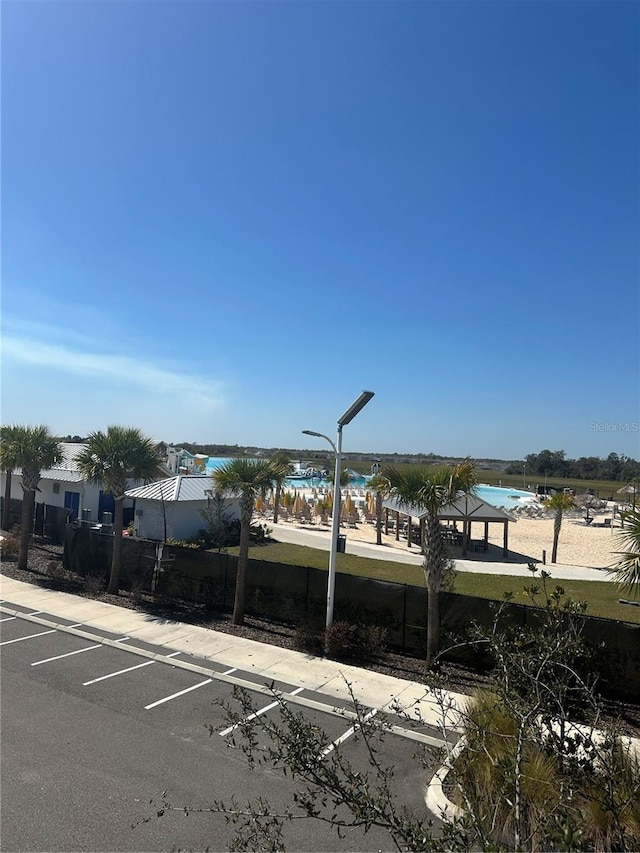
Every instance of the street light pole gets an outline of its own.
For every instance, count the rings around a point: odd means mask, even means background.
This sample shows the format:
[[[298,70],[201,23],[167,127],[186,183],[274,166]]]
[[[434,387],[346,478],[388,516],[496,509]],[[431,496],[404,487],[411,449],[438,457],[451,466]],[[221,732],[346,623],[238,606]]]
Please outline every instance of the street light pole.
[[[326,627],[329,628],[333,622],[335,579],[337,556],[337,540],[339,529],[339,522],[341,491],[340,486],[342,443],[342,428],[349,423],[374,396],[374,392],[364,390],[360,395],[337,421],[337,438],[335,443],[327,436],[321,433],[306,429],[301,432],[305,434],[325,439],[331,446],[335,455],[334,482],[334,493],[332,517],[331,540],[330,544],[326,618]]]

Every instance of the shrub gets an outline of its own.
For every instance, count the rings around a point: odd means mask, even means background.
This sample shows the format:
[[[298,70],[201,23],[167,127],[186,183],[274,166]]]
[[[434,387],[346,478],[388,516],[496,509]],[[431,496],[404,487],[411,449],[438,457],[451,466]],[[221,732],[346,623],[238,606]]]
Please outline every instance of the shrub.
[[[372,660],[378,657],[386,650],[386,629],[375,625],[359,624],[352,624],[345,620],[341,620],[334,623],[324,631],[324,637],[327,654],[338,659]]]
[[[13,531],[8,533],[4,533],[1,541],[0,539],[0,553],[3,560],[16,560],[19,554],[19,536]]]
[[[294,637],[294,642],[295,648],[304,651],[314,654],[322,654],[322,644],[323,628],[320,623],[306,620],[300,623],[296,627]]]
[[[272,529],[267,526],[267,524],[259,523],[250,526],[250,540],[252,544],[257,545],[267,544],[271,539]]]
[[[340,659],[348,659],[353,657],[356,645],[355,640],[356,627],[343,619],[325,628],[324,635],[325,645],[328,656]]]
[[[541,718],[533,721],[524,729],[521,766],[516,768],[516,744],[523,731],[515,716],[495,693],[485,691],[477,693],[465,720],[466,745],[453,764],[456,801],[466,809],[470,809],[489,843],[510,847],[513,843],[515,827],[513,802],[516,776],[520,778],[520,834],[527,839],[526,849],[560,849],[637,850],[640,840],[639,762],[616,736],[600,737],[585,726],[582,736],[575,733],[561,742],[551,737]],[[571,744],[578,741],[578,751]],[[567,847],[566,837],[572,838]]]
[[[132,583],[131,588],[131,597],[135,604],[139,605],[143,603],[145,600],[147,589],[146,591],[145,586],[141,581],[137,580]]]
[[[105,591],[106,585],[106,579],[103,575],[93,572],[95,573],[88,573],[85,577],[85,590],[88,596],[92,598],[97,597]]]
[[[200,537],[206,544],[206,548],[214,548],[220,551],[233,544],[236,536],[239,542],[239,525],[232,520],[225,500],[222,494],[216,492],[208,503],[207,508],[200,513],[206,525],[200,532]]]
[[[387,647],[387,629],[383,627],[375,625],[360,625],[358,629],[357,635],[359,651],[359,657],[364,660],[369,659],[373,660],[383,655]]]
[[[165,543],[172,546],[196,550],[201,549],[205,547],[205,541],[198,539],[182,539],[168,538]]]
[[[67,571],[59,560],[52,560],[47,563],[46,571],[49,577],[56,579],[64,579],[67,575]]]
[[[499,845],[509,845],[513,838],[513,789],[515,746],[518,730],[517,721],[495,694],[485,691],[477,693],[465,723],[466,746],[454,763],[454,777],[457,784],[456,798],[460,805],[470,806],[485,835]],[[525,741],[522,768],[522,798],[525,834],[532,839],[539,838],[550,818],[561,807],[564,795],[553,760],[538,743],[529,738]]]

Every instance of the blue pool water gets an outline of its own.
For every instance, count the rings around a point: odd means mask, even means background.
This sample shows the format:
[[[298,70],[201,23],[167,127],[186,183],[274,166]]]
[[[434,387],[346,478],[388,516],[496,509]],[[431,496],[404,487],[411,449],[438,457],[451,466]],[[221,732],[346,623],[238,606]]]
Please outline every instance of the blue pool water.
[[[508,510],[523,505],[522,498],[533,498],[534,496],[532,492],[515,489],[510,489],[485,485],[479,485],[473,490],[479,498],[496,507],[501,506]]]
[[[508,510],[521,506],[523,498],[533,498],[533,493],[521,490],[496,487],[483,484],[476,486],[475,491],[478,497],[495,506],[501,506]],[[292,479],[286,482],[288,488],[308,489],[331,485],[327,481],[315,479]],[[207,462],[206,469],[208,474],[229,462],[230,458],[216,458],[210,457]],[[365,488],[369,477],[357,476],[349,483],[349,488]]]

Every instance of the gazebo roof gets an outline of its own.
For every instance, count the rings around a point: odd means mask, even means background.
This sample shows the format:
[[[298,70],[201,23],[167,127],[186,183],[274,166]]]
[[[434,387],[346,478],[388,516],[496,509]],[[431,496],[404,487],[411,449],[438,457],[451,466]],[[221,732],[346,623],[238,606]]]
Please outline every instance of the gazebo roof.
[[[443,520],[463,520],[483,522],[514,522],[518,520],[509,513],[490,504],[473,494],[463,494],[450,504],[443,507],[438,513],[438,517]],[[403,503],[394,498],[389,498],[383,501],[383,508],[409,516],[420,521],[427,517],[427,511],[419,507]]]

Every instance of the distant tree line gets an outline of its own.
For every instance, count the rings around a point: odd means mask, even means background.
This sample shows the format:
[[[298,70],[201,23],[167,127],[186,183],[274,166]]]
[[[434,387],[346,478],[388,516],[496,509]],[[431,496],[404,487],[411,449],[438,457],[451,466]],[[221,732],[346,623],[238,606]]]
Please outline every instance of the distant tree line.
[[[275,455],[283,453],[293,459],[301,458],[308,459],[326,459],[332,456],[331,452],[323,449],[277,448],[220,444],[199,444],[195,442],[176,442],[175,446],[185,449],[192,453],[199,453],[213,457],[251,457],[264,456],[270,458]],[[342,453],[345,460],[376,461],[393,464],[400,463],[426,465],[454,465],[463,461],[466,457],[441,455],[432,453],[423,453],[411,454],[394,452],[388,453],[378,451],[352,452],[347,451]],[[507,460],[491,459],[475,459],[478,469],[488,469],[505,470],[506,466],[511,463]]]
[[[632,483],[640,479],[640,462],[623,454],[610,453],[606,458],[592,456],[568,459],[564,450],[554,451],[546,449],[538,453],[529,454],[522,460],[475,459],[476,467],[481,470],[502,470],[508,474],[522,475],[525,465],[527,477],[550,477],[572,479],[605,480]],[[182,442],[175,445],[194,453],[200,453],[212,457],[270,457],[283,452],[291,458],[297,458],[301,454],[310,459],[326,459],[331,453],[287,448],[261,448],[254,446],[246,446],[222,444],[199,444],[195,442]],[[461,461],[461,457],[445,456],[432,453],[413,454],[379,453],[344,454],[344,459],[365,457],[391,463],[398,462],[424,464],[456,464]],[[85,438],[69,435],[58,439],[64,442],[85,443]]]
[[[524,460],[511,463],[505,473],[522,474],[525,466],[527,478],[538,476],[556,477],[576,479],[605,480],[629,483],[640,479],[640,462],[624,455],[611,453],[605,458],[591,456],[568,459],[564,450],[554,451],[546,449],[538,453],[528,454]]]

